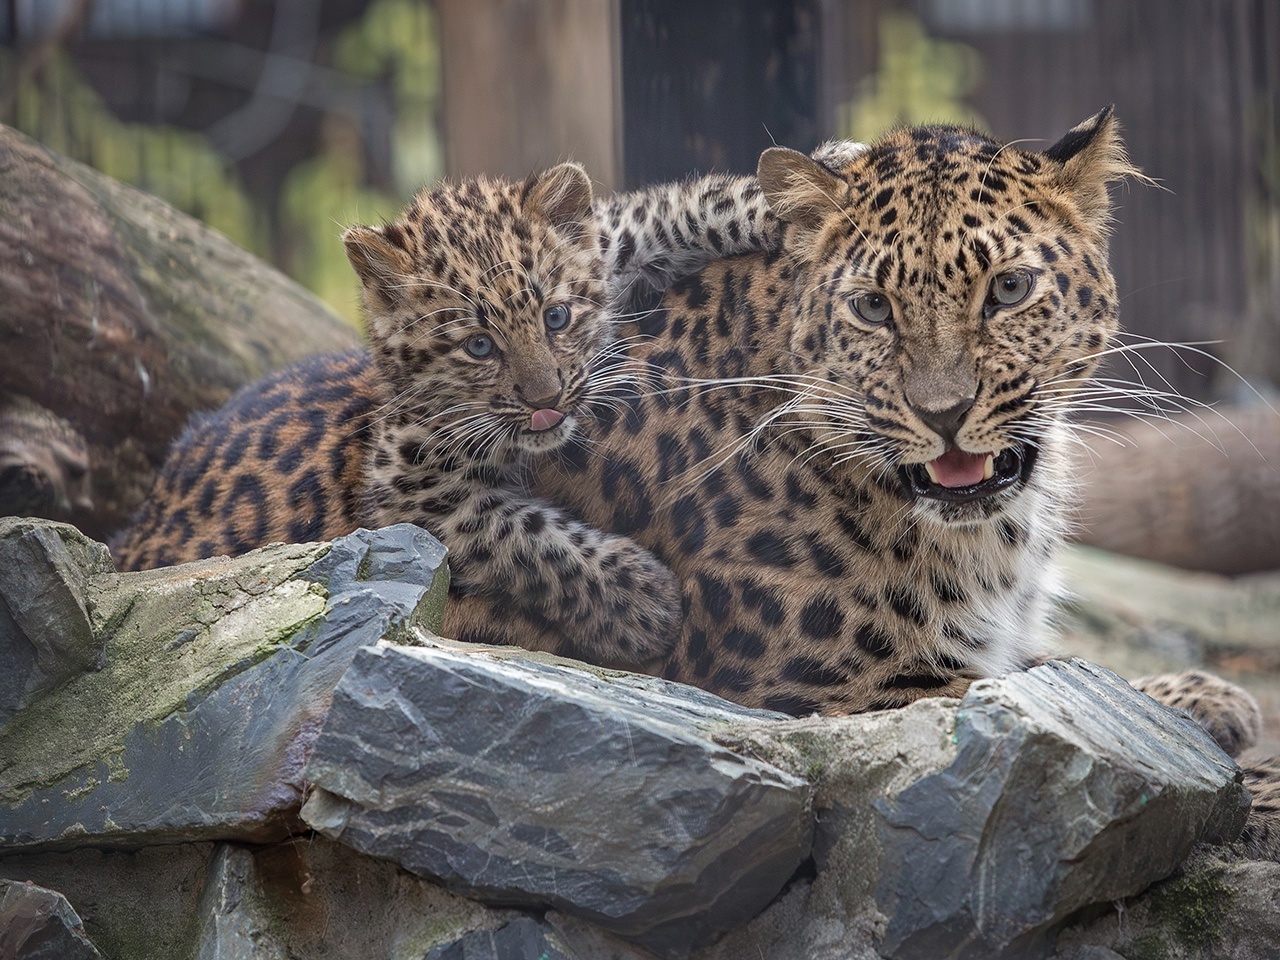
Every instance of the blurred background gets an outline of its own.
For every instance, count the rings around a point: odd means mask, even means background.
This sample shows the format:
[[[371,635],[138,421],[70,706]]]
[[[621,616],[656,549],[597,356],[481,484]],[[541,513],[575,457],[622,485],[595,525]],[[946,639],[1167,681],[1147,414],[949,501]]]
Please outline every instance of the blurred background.
[[[806,150],[829,136],[869,138],[899,121],[960,120],[1009,139],[1044,145],[1106,103],[1115,102],[1134,160],[1166,188],[1122,187],[1114,258],[1129,331],[1165,340],[1220,341],[1204,348],[1258,384],[1280,380],[1280,2],[1259,0],[743,0],[732,3],[617,0],[0,0],[0,121],[199,217],[306,285],[353,322],[358,322],[357,287],[336,239],[344,225],[393,216],[417,188],[442,176],[485,172],[518,176],[570,157],[584,162],[602,189],[621,189],[710,170],[751,171],[761,150],[775,142]],[[1143,356],[1180,391],[1199,398],[1234,395],[1241,384],[1202,356],[1158,351]]]

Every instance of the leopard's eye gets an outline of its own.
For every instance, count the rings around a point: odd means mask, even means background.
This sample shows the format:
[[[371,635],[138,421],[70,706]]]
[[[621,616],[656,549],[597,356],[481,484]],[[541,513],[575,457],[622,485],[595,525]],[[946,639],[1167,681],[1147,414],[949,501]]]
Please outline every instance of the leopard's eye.
[[[548,308],[544,312],[544,322],[548,330],[557,331],[564,329],[569,324],[570,316],[570,311],[568,307],[564,305],[556,305]]]
[[[1025,300],[1031,291],[1033,281],[1030,273],[1026,271],[1010,271],[1000,274],[993,278],[987,302],[994,305],[1009,306],[1018,304]]]
[[[463,346],[467,353],[474,358],[483,359],[493,354],[496,345],[490,336],[482,334],[477,334],[465,341]]]
[[[892,319],[892,306],[888,297],[879,293],[866,293],[852,299],[850,305],[855,314],[866,323],[873,325],[883,325]]]

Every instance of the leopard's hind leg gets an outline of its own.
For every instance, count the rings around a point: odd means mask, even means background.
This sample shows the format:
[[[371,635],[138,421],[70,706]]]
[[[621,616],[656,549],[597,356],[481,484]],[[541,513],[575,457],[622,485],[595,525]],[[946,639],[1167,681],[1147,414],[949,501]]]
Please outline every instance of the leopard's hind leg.
[[[1165,705],[1181,710],[1202,726],[1229,756],[1237,757],[1257,741],[1262,729],[1262,714],[1256,699],[1246,690],[1213,674],[1198,670],[1189,670],[1179,673],[1146,677],[1132,681],[1132,686]]]
[[[1243,765],[1244,781],[1251,793],[1252,805],[1247,823],[1240,839],[1250,857],[1280,861],[1280,757],[1273,757],[1266,760]]]

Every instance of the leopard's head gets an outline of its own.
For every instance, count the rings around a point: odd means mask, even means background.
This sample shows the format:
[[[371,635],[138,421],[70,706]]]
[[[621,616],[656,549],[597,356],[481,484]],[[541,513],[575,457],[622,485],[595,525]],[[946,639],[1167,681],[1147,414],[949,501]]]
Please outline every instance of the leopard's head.
[[[1015,500],[1032,481],[1040,457],[1117,328],[1117,298],[1106,255],[1110,217],[1109,182],[1132,173],[1110,107],[1079,125],[1044,152],[1028,152],[965,129],[945,125],[899,129],[833,169],[791,150],[773,149],[762,154],[758,174],[773,211],[785,222],[784,251],[797,265],[790,347],[806,416],[821,408],[816,443],[873,474],[894,474],[920,514],[959,524],[990,517]]]
[[[605,291],[599,238],[593,217],[591,182],[581,167],[567,162],[519,183],[479,178],[423,190],[396,221],[380,227],[352,226],[343,235],[347,256],[362,280],[372,355],[389,392],[385,419],[397,429],[404,444],[420,443],[415,459],[448,452],[499,463],[516,453],[535,453],[560,447],[573,433],[581,406],[592,390],[592,373],[612,339],[602,307]]]

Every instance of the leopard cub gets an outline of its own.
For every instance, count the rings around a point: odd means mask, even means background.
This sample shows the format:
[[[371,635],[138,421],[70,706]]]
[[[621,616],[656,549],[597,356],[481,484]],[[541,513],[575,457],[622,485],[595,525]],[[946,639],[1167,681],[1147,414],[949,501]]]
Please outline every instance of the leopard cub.
[[[529,494],[524,473],[531,458],[582,440],[580,423],[617,404],[632,374],[614,322],[637,310],[669,281],[717,256],[761,249],[776,238],[777,227],[753,178],[715,176],[621,195],[595,206],[589,180],[580,166],[566,163],[520,183],[481,178],[423,191],[395,222],[379,227],[353,226],[343,235],[348,257],[363,282],[370,351],[302,361],[242,390],[219,412],[195,419],[173,448],[143,509],[112,546],[121,569],[137,569],[217,555],[236,555],[273,540],[308,541],[405,521],[423,525],[450,547],[452,620],[467,612],[467,639],[511,642],[607,664],[637,666],[667,653],[678,632],[682,601],[673,575],[654,555],[625,536],[600,532]]]
[[[520,185],[481,180],[422,193],[397,221],[381,228],[354,226],[343,235],[347,253],[363,284],[373,367],[383,390],[381,412],[371,430],[361,522],[377,527],[408,521],[426,527],[448,545],[455,595],[495,600],[491,625],[520,617],[539,628],[560,630],[576,655],[606,662],[637,663],[665,653],[678,631],[681,600],[673,574],[648,551],[624,536],[603,533],[528,495],[524,474],[528,458],[570,443],[593,406],[607,403],[627,376],[606,309],[605,269],[593,214],[591,183],[580,167],[566,163]]]

